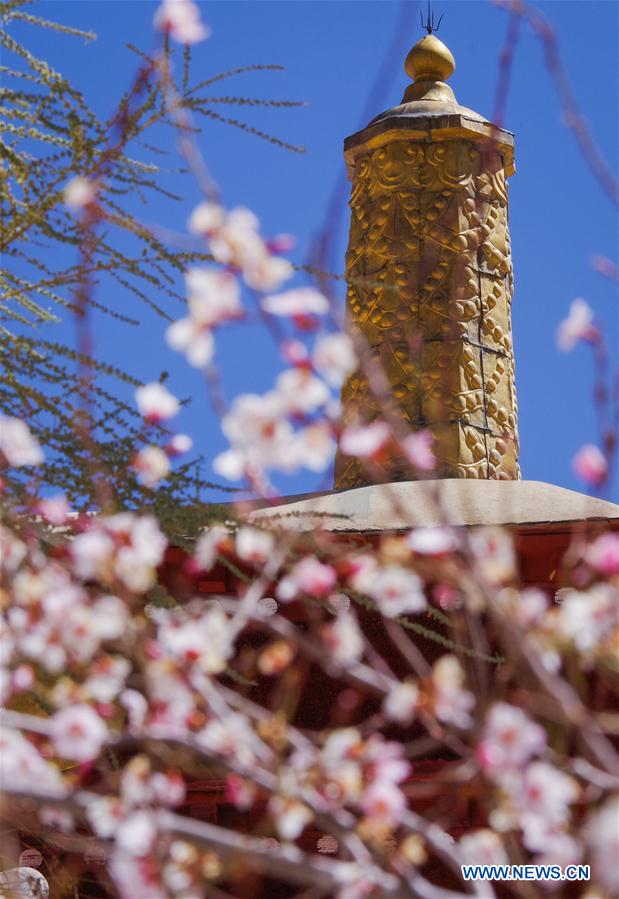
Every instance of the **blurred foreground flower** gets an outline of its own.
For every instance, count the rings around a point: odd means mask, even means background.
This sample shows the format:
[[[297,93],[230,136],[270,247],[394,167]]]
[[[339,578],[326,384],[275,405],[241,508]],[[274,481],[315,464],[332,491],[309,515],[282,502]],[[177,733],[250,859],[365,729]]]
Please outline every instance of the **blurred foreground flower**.
[[[18,418],[0,415],[0,451],[10,466],[19,467],[43,464],[44,459],[43,452],[37,440],[31,433],[25,422]]]
[[[572,302],[568,317],[561,322],[557,330],[557,344],[562,351],[569,351],[581,340],[593,340],[597,335],[597,330],[593,323],[593,312],[585,300],[578,298]]]
[[[170,393],[164,385],[158,382],[154,382],[138,388],[135,395],[138,408],[143,418],[150,422],[157,423],[174,417],[180,409],[178,399]]]
[[[154,24],[159,30],[169,33],[172,38],[180,43],[191,44],[199,42],[210,36],[210,29],[201,21],[199,7],[191,0],[163,0],[155,15]]]
[[[573,461],[573,466],[576,473],[583,481],[593,486],[599,486],[605,482],[607,475],[608,467],[607,462],[603,454],[599,448],[592,444],[585,444],[577,453]]]

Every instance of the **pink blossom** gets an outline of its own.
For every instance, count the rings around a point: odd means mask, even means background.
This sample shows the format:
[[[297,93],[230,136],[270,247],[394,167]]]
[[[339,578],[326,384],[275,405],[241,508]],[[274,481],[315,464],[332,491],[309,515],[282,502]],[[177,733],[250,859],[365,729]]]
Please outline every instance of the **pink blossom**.
[[[108,732],[105,724],[91,706],[83,704],[78,704],[55,713],[52,717],[50,723],[50,735],[56,752],[61,758],[74,760],[82,762],[95,758],[108,738]]]
[[[362,656],[364,648],[364,639],[357,622],[356,616],[351,612],[341,612],[332,624],[325,626],[321,634],[328,648],[331,657],[339,665],[346,666],[358,661]]]
[[[170,893],[161,882],[157,867],[151,863],[148,857],[141,857],[117,847],[110,855],[108,866],[119,894],[120,899],[169,899]]]
[[[269,810],[275,820],[277,830],[281,838],[288,841],[295,840],[301,833],[307,824],[313,819],[313,815],[309,808],[300,802],[290,798],[277,795],[272,797],[269,803]]]
[[[415,573],[398,564],[391,564],[379,569],[369,578],[364,590],[376,603],[380,612],[387,617],[392,618],[405,613],[417,613],[423,611],[427,604],[423,590],[423,583]]]
[[[195,207],[188,221],[188,229],[191,233],[209,236],[215,233],[219,228],[223,226],[225,219],[225,210],[217,203],[209,201],[203,201]]]
[[[78,577],[88,580],[97,576],[111,573],[112,559],[115,547],[112,536],[101,527],[93,526],[82,534],[77,535],[72,542],[70,548],[75,572]]]
[[[301,287],[279,294],[266,297],[262,300],[261,305],[264,311],[272,315],[292,317],[314,315],[325,315],[329,310],[329,301],[320,291],[310,287]]]
[[[237,534],[235,543],[236,547],[236,552],[240,559],[258,564],[262,564],[267,561],[273,551],[275,542],[272,534],[267,531],[261,530],[248,526],[243,526]]]
[[[619,534],[609,532],[601,535],[588,545],[584,553],[584,558],[589,565],[598,572],[608,577],[619,574]]]
[[[193,440],[189,435],[183,434],[177,434],[172,436],[165,448],[167,455],[171,457],[184,454],[190,451],[193,446]]]
[[[244,810],[248,809],[253,803],[256,797],[257,792],[255,787],[252,782],[234,773],[230,773],[226,779],[226,796],[229,802],[237,808]]]
[[[407,542],[412,551],[420,555],[438,556],[450,553],[457,549],[459,545],[459,541],[455,533],[452,529],[445,527],[421,527],[415,529],[408,534]]]
[[[534,815],[529,815],[526,820],[523,835],[523,842],[526,848],[533,852],[537,853],[536,860],[537,864],[558,864],[564,867],[571,864],[579,864],[582,860],[582,847],[565,829],[566,824],[562,822],[550,822]]]
[[[353,557],[348,560],[349,573],[348,578],[350,584],[353,589],[367,594],[378,571],[378,564],[376,558],[368,553],[364,553]]]
[[[124,815],[124,809],[121,800],[115,797],[107,796],[103,796],[92,800],[89,804],[86,811],[88,819],[95,833],[104,839],[112,837],[115,833],[118,826],[123,819]]]
[[[179,43],[192,44],[199,42],[210,36],[210,30],[201,20],[198,6],[191,0],[163,0],[155,15],[154,24],[157,29],[169,33],[171,37]]]
[[[408,723],[413,719],[419,703],[420,696],[418,686],[410,681],[403,681],[403,682],[392,685],[383,702],[383,710],[387,718],[398,723]]]
[[[30,789],[33,784],[43,788],[59,789],[62,785],[62,778],[57,767],[43,759],[34,745],[20,733],[3,723],[0,729],[0,780],[2,784]]]
[[[138,516],[127,512],[111,516],[101,516],[82,534],[77,535],[71,543],[71,553],[76,574],[85,580],[98,579],[106,583],[118,577],[127,588],[137,593],[145,592],[154,582],[156,566],[160,564],[167,542],[161,533],[154,517],[147,515]]]
[[[457,727],[464,728],[470,727],[472,723],[470,712],[475,703],[473,695],[464,689],[465,680],[463,670],[457,657],[451,654],[443,655],[434,665],[432,675],[432,686],[433,690],[432,701],[434,712],[439,720]]]
[[[459,841],[460,852],[463,861],[470,864],[493,865],[507,864],[508,858],[502,840],[492,829],[484,828],[465,835]]]
[[[593,312],[585,300],[579,298],[572,301],[568,317],[562,321],[557,330],[557,342],[560,349],[567,352],[572,349],[578,341],[583,340],[591,341],[597,336],[597,330],[593,324]]]
[[[150,760],[144,755],[135,755],[124,767],[121,777],[121,790],[123,803],[128,807],[149,804],[153,797]]]
[[[143,695],[134,689],[125,689],[120,696],[120,701],[122,705],[127,711],[130,731],[141,728],[144,723],[148,709],[148,705],[147,701]]]
[[[138,452],[133,461],[133,466],[137,473],[139,482],[149,488],[153,488],[158,485],[160,481],[168,475],[171,469],[169,458],[165,452],[160,447],[154,446],[147,446]]]
[[[167,807],[176,807],[182,803],[186,794],[185,786],[182,775],[175,771],[153,772],[150,783],[154,800]]]
[[[244,278],[248,286],[258,291],[263,292],[277,289],[294,274],[293,265],[285,258],[265,253],[247,263],[243,270]]]
[[[90,670],[89,676],[85,682],[84,687],[89,697],[98,702],[110,702],[114,700],[124,687],[131,668],[129,661],[124,658],[116,656],[100,656]]]
[[[357,360],[352,341],[348,335],[339,333],[325,335],[317,340],[313,355],[313,362],[315,367],[333,387],[339,387],[343,380],[354,371],[357,365]]]
[[[312,374],[307,368],[293,368],[285,371],[277,377],[275,390],[281,399],[283,408],[289,414],[308,414],[329,401],[330,393],[324,382]]]
[[[309,354],[307,348],[301,340],[294,339],[284,341],[280,348],[281,350],[283,359],[289,364],[295,366],[300,366],[307,365],[309,361]]]
[[[97,198],[97,186],[94,182],[82,176],[74,176],[65,186],[63,190],[63,200],[66,205],[74,210],[81,210],[93,204]]]
[[[150,852],[157,837],[157,829],[153,813],[146,810],[139,810],[132,813],[117,826],[115,833],[116,844],[122,849],[134,856],[145,856]]]
[[[548,597],[543,591],[532,586],[519,591],[513,588],[505,588],[499,591],[496,597],[497,604],[503,607],[510,616],[524,628],[528,628],[540,622],[548,608]]]
[[[350,426],[343,431],[340,440],[340,451],[347,455],[363,458],[375,457],[383,450],[391,435],[389,427],[385,422],[377,421],[368,425],[356,426]]]
[[[10,529],[0,524],[0,546],[2,550],[0,554],[0,565],[3,570],[8,573],[13,573],[16,571],[27,556],[27,548],[24,542],[19,539]]]
[[[235,481],[241,480],[246,474],[250,464],[247,455],[239,450],[233,449],[229,449],[217,455],[213,461],[213,470],[220,476],[228,480]]]
[[[197,742],[207,750],[223,757],[229,757],[244,765],[249,765],[256,762],[256,750],[261,747],[259,740],[245,716],[231,712],[223,720],[213,719],[197,734]]]
[[[22,664],[15,669],[11,680],[11,687],[16,692],[20,692],[31,689],[34,683],[35,679],[34,671],[31,665],[26,665]]]
[[[495,703],[491,708],[486,720],[481,742],[478,748],[478,756],[480,763],[490,774],[499,773],[511,768],[521,768],[532,755],[542,752],[546,745],[546,734],[543,728],[532,720],[520,709],[507,703]]]
[[[525,843],[533,852],[543,847],[540,836],[557,825],[562,825],[567,821],[569,813],[569,805],[578,798],[579,790],[576,781],[571,777],[560,771],[554,766],[542,761],[533,761],[527,767],[521,781],[515,780],[508,789],[518,814],[520,824],[524,832]],[[533,839],[534,834],[538,839]]]
[[[250,462],[266,467],[281,467],[285,470],[291,470],[294,466],[289,450],[294,430],[286,420],[281,398],[276,392],[272,391],[264,395],[242,394],[236,397],[229,412],[222,420],[222,430],[234,448],[243,453]]]
[[[295,434],[293,453],[298,465],[315,472],[322,472],[327,466],[335,453],[335,444],[329,424],[324,421],[318,421],[298,430]]]
[[[365,751],[366,761],[371,764],[367,775],[372,782],[381,781],[388,781],[398,784],[411,774],[411,765],[404,757],[404,747],[402,743],[393,741],[386,741],[379,735],[373,735],[365,742]]]
[[[166,332],[167,341],[172,348],[185,354],[189,362],[195,367],[202,368],[210,363],[214,351],[214,343],[212,329],[230,319],[238,318],[243,312],[240,300],[240,288],[236,278],[231,272],[210,268],[190,268],[186,273],[189,316],[173,323]]]
[[[205,328],[212,328],[229,319],[238,318],[243,312],[240,300],[240,289],[238,280],[231,272],[214,268],[189,268],[185,275],[190,315],[195,323]]]
[[[436,465],[436,459],[433,450],[434,436],[430,430],[426,429],[408,435],[402,442],[402,447],[410,463],[417,469],[421,471],[430,471],[434,469]]]
[[[53,497],[39,500],[37,507],[39,512],[44,519],[51,524],[56,526],[60,526],[64,524],[69,520],[71,513],[71,508],[66,498],[62,493]]]
[[[190,718],[195,709],[195,695],[175,667],[170,665],[170,658],[149,663],[147,670],[147,693],[149,702],[148,721],[149,731],[156,735],[186,737]],[[139,730],[140,724],[134,726]]]
[[[0,451],[4,456],[8,465],[15,467],[38,465],[43,464],[44,456],[37,440],[31,433],[25,422],[18,418],[0,415]]]
[[[501,585],[513,578],[516,570],[516,558],[514,552],[513,539],[507,530],[497,527],[475,527],[468,532],[468,539],[474,559],[474,564],[482,578],[490,584]]]
[[[165,386],[157,381],[143,386],[137,389],[135,395],[138,408],[142,417],[151,422],[158,422],[170,419],[178,413],[180,407],[177,398],[167,390]]]
[[[166,333],[167,342],[172,349],[185,354],[189,363],[196,368],[205,368],[213,358],[215,346],[212,332],[191,318],[183,318],[171,324]]]
[[[229,620],[224,611],[218,605],[213,605],[201,614],[172,612],[165,616],[159,627],[158,636],[160,645],[165,653],[178,660],[208,674],[214,674],[223,671],[232,652],[232,633]]]
[[[332,590],[336,580],[336,573],[332,566],[322,563],[314,557],[307,556],[295,565],[286,577],[280,581],[277,591],[277,598],[284,602],[292,600],[302,593],[317,597],[324,597]]]
[[[599,877],[604,887],[612,894],[617,889],[617,867],[616,862],[619,857],[619,795],[614,795],[605,801],[590,817],[585,828],[585,835],[591,855],[594,873]]]
[[[619,607],[619,595],[614,587],[607,583],[598,583],[583,591],[568,589],[564,595],[557,616],[557,629],[559,634],[568,640],[581,652],[586,654],[595,652],[599,644],[613,633],[617,626]]]
[[[210,570],[215,562],[219,554],[229,539],[229,534],[227,529],[222,525],[215,525],[200,535],[197,541],[194,553],[194,558],[199,570]]]
[[[406,800],[403,793],[395,784],[386,780],[373,782],[363,793],[360,805],[365,814],[377,821],[383,821],[391,825],[398,824],[406,807]]]
[[[604,483],[606,479],[608,470],[607,462],[603,454],[598,447],[592,444],[585,444],[577,453],[573,461],[573,467],[576,473],[582,480],[591,485],[598,486]]]
[[[272,254],[270,246],[263,240],[258,231],[259,221],[251,211],[243,207],[238,207],[226,213],[222,221],[217,221],[218,215],[213,209],[196,210],[196,218],[191,225],[195,228],[205,225],[213,228],[209,236],[209,246],[216,260],[243,273],[246,283],[254,289],[262,292],[279,288],[283,282],[289,279],[294,272],[292,265],[286,260]]]

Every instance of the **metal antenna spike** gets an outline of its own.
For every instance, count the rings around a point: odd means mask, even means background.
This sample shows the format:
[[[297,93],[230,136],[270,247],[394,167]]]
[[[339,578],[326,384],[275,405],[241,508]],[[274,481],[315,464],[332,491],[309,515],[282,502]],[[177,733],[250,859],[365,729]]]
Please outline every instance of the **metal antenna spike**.
[[[438,31],[443,18],[444,13],[439,17],[438,22],[435,19],[434,13],[431,8],[430,0],[428,0],[426,22],[423,21],[423,15],[420,10],[420,15],[421,27],[427,30],[428,35],[430,35],[434,32]]]

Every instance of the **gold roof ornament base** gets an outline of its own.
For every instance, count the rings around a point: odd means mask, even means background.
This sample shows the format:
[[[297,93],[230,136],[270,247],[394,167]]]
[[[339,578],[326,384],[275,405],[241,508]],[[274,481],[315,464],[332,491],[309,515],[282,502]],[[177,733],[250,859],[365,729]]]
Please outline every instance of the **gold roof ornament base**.
[[[507,211],[507,177],[514,172],[513,135],[459,104],[446,81],[456,68],[450,50],[431,33],[416,44],[406,59],[406,71],[415,81],[406,89],[402,104],[382,113],[361,131],[345,140],[345,158],[352,183],[350,236],[346,262],[348,327],[362,336],[388,377],[394,412],[408,429],[430,428],[433,432],[440,478],[514,479],[519,477],[517,419],[510,313],[513,282]],[[342,389],[343,423],[370,422],[382,413],[361,369],[350,377]],[[335,488],[348,489],[371,483],[361,462],[338,453],[335,472]],[[409,480],[413,474],[403,459],[391,458],[386,466],[389,480]]]

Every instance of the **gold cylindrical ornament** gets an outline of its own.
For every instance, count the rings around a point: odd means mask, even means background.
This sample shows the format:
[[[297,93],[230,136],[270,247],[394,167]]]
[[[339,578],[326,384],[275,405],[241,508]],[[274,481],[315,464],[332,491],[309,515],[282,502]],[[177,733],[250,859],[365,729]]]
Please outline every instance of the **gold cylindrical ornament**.
[[[507,187],[502,154],[488,141],[393,139],[356,157],[352,189],[350,237],[346,263],[348,324],[351,330],[359,332],[388,377],[393,408],[406,426],[415,431],[429,426],[434,434],[439,477],[513,479],[519,477],[516,402],[510,314],[513,283],[507,211]],[[380,415],[379,405],[360,370],[349,378],[342,391],[343,423],[368,422]],[[335,488],[345,489],[371,483],[361,462],[339,454],[336,461]],[[410,479],[411,471],[401,458],[387,460],[389,480]]]

